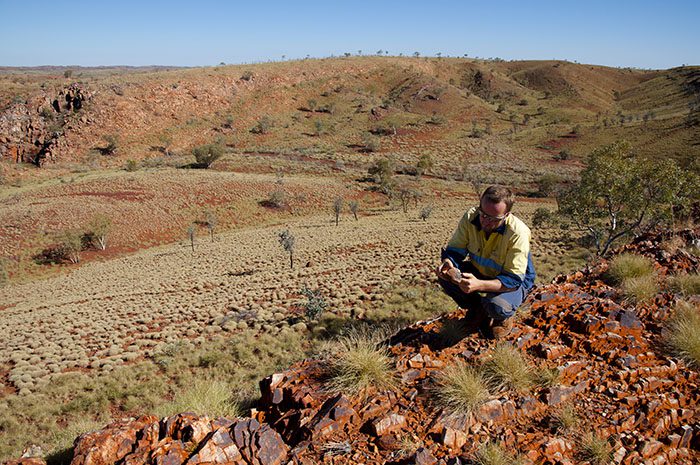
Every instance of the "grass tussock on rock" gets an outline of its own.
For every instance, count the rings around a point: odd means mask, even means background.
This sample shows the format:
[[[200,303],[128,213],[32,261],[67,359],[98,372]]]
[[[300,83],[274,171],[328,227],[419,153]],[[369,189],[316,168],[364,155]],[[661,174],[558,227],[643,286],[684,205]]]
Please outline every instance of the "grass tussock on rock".
[[[349,334],[340,338],[337,343],[335,350],[329,361],[329,368],[330,378],[328,386],[330,391],[352,396],[365,394],[372,389],[393,389],[396,385],[394,363],[387,348],[381,345],[379,335],[370,335],[366,332],[354,331]]]
[[[536,371],[530,362],[514,347],[508,344],[499,344],[494,349],[490,357],[484,365],[484,370],[488,378],[494,381],[499,389],[512,389],[519,392],[525,392],[531,389],[535,384],[537,380],[537,375]]]
[[[633,303],[638,303],[646,301],[654,297],[659,291],[659,286],[654,270],[653,262],[649,259],[640,255],[628,253],[624,253],[617,256],[611,260],[606,276],[607,280],[612,284],[619,286],[622,294],[627,299]]]
[[[470,415],[490,398],[489,382],[480,371],[462,361],[458,362],[444,369],[437,377],[434,392],[437,406],[454,415]]]
[[[700,275],[696,273],[689,274],[685,274],[674,276],[668,279],[669,288],[673,291],[686,296],[700,294]]]
[[[200,415],[206,415],[212,417],[224,417],[229,419],[240,416],[242,412],[235,396],[236,388],[223,381],[207,379],[197,379],[188,388],[176,393],[173,401],[158,408],[156,412],[159,416],[169,416],[184,412],[191,412]]]
[[[700,368],[700,309],[697,304],[685,301],[680,301],[676,306],[676,314],[670,319],[664,332],[664,341],[671,352],[675,355],[683,359],[688,363]]]
[[[579,447],[579,454],[582,460],[589,462],[592,465],[605,465],[611,463],[613,456],[613,449],[610,443],[605,438],[593,433],[586,433],[581,439]]]
[[[629,253],[624,253],[617,256],[610,261],[609,267],[607,273],[608,280],[613,284],[619,285],[631,278],[637,278],[651,275],[653,272],[653,265],[652,261],[645,257]]]
[[[488,442],[482,445],[481,445],[474,458],[476,463],[480,465],[518,465],[522,463],[519,457],[515,456],[507,451],[504,446],[496,442]]]

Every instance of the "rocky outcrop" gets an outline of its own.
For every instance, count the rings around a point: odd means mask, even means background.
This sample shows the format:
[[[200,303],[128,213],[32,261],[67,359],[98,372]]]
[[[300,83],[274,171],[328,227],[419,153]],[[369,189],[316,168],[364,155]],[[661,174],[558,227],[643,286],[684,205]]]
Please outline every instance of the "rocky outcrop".
[[[63,134],[69,124],[70,115],[81,110],[87,101],[92,98],[92,93],[79,84],[75,83],[61,90],[56,96],[50,96],[46,91],[26,102],[15,104],[0,114],[0,157],[10,159],[15,162],[33,163],[40,166],[44,163],[57,161],[62,150],[68,149]]]

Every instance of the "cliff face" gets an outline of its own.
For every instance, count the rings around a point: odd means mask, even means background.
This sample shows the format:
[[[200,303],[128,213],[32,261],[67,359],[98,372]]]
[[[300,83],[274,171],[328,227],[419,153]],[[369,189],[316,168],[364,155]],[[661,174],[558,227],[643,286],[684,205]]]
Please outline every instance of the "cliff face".
[[[523,462],[538,464],[588,463],[580,456],[582,433],[592,432],[610,443],[613,464],[697,463],[700,438],[698,372],[683,361],[667,355],[660,344],[663,329],[678,297],[667,292],[656,295],[654,299],[636,306],[628,305],[615,289],[601,281],[608,263],[602,262],[537,289],[528,297],[523,314],[505,343],[525,354],[527,362],[558,375],[555,382],[535,384],[527,389],[498,388],[470,415],[457,416],[435,405],[436,380],[440,372],[457,361],[479,367],[493,355],[494,343],[480,338],[461,310],[402,329],[386,342],[395,364],[397,388],[389,390],[369,390],[356,397],[327,390],[327,364],[320,360],[306,360],[260,381],[261,398],[249,419],[212,419],[185,414],[159,420],[151,416],[117,422],[98,432],[87,433],[76,439],[73,465],[156,463],[163,464],[233,463],[238,464],[394,463],[443,464],[470,463],[482,443],[497,441],[508,450],[521,452]],[[625,249],[654,259],[658,276],[699,270],[700,260],[680,249],[672,253],[660,248],[660,236],[645,236]],[[575,411],[583,428],[576,435],[556,428],[554,421],[565,406]],[[685,231],[685,240],[691,240],[699,232]],[[35,463],[25,458],[18,463]]]
[[[32,98],[25,103],[17,103],[0,114],[0,158],[8,158],[16,162],[32,163],[40,166],[47,161],[56,162],[61,153],[71,149],[64,135],[65,131],[70,131],[74,124],[87,123],[87,118],[78,114],[87,102],[92,98],[93,94],[81,85],[74,83],[59,91],[57,95],[50,95],[45,92]]]

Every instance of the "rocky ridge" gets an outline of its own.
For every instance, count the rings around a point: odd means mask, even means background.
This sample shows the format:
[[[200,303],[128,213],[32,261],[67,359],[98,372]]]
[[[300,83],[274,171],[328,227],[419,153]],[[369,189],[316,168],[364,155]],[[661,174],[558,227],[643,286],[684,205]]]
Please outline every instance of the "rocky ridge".
[[[457,417],[441,410],[432,402],[435,376],[442,369],[458,360],[477,366],[488,356],[493,343],[475,336],[476,329],[461,321],[466,312],[459,310],[430,321],[417,322],[393,335],[386,343],[395,361],[399,387],[392,391],[368,392],[360,398],[329,392],[324,385],[326,366],[322,360],[306,360],[260,381],[261,398],[249,419],[212,419],[185,413],[160,420],[151,416],[119,421],[100,431],[86,433],[76,439],[72,465],[157,463],[164,464],[228,463],[261,465],[334,463],[443,464],[471,463],[480,444],[497,440],[509,450],[522,452],[524,462],[536,464],[583,464],[577,452],[580,437],[553,429],[552,420],[564,404],[573,407],[587,430],[609,439],[615,464],[695,464],[700,456],[699,378],[697,371],[660,349],[661,331],[678,297],[663,292],[647,303],[631,307],[614,289],[601,281],[608,264],[604,261],[578,272],[557,278],[552,284],[538,288],[527,299],[528,312],[520,318],[506,342],[526,353],[539,366],[558,371],[558,383],[525,391],[500,390],[469,417]],[[661,236],[644,236],[624,249],[654,258],[658,275],[698,271],[700,260],[680,249],[673,253],[660,248]],[[462,324],[461,340],[445,338],[448,328]],[[27,457],[11,463],[43,463]],[[698,233],[686,231],[686,241]]]

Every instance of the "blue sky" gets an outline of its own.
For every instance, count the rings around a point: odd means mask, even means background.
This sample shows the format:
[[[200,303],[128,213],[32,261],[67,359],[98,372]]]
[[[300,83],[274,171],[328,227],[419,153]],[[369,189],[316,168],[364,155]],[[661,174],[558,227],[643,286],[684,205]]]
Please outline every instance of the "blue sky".
[[[78,1],[0,0],[0,66],[73,65],[178,65],[195,66],[272,60],[340,55],[345,52],[371,54],[381,49],[394,54],[419,52],[424,55],[499,57],[505,59],[560,59],[612,66],[631,66],[643,68],[666,68],[687,64],[700,64],[700,1],[684,0],[650,1],[643,0],[533,1],[380,1],[296,1],[179,1]]]

